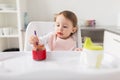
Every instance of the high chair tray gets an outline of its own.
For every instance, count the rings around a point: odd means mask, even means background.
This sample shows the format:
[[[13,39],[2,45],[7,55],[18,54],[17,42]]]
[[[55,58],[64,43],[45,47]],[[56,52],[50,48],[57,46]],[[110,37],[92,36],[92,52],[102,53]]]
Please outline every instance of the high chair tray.
[[[8,58],[5,59],[0,61],[0,79],[3,80],[74,80],[108,80],[106,79],[113,80],[120,80],[120,69],[119,62],[120,60],[113,57],[113,56],[106,54],[104,55],[103,66],[99,69],[86,69],[81,66],[83,65],[80,65],[80,60],[81,52],[71,51],[54,51],[52,52],[47,52],[47,56],[46,60],[40,61],[36,61],[32,59],[32,53],[30,52],[17,52],[16,53],[15,56],[8,59]],[[1,51],[0,56],[2,53]],[[21,55],[20,56],[19,54],[23,54]],[[7,57],[7,52],[6,55]],[[10,54],[9,52],[8,54]],[[18,55],[16,55],[17,53]],[[0,57],[1,59],[1,55]]]

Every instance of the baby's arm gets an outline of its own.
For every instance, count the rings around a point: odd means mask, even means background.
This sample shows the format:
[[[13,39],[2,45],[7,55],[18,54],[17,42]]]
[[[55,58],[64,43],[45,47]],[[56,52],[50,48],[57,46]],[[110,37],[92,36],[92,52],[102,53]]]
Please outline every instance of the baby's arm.
[[[29,43],[33,45],[33,49],[41,48],[42,49],[41,47],[47,44],[48,42],[48,40],[51,35],[52,34],[54,33],[52,32],[51,32],[47,34],[38,38],[36,35],[34,35],[30,36],[29,42],[31,42]],[[38,44],[39,45],[36,44],[37,42]]]

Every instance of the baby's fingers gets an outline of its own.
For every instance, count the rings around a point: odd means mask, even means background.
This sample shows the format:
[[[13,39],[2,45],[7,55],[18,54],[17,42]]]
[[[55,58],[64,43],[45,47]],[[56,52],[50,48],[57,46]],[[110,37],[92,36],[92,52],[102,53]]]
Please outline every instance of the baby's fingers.
[[[82,51],[84,49],[80,48],[76,48],[75,51]]]
[[[31,36],[29,40],[29,42],[32,44],[36,44],[34,43],[39,42],[38,37],[35,36]]]

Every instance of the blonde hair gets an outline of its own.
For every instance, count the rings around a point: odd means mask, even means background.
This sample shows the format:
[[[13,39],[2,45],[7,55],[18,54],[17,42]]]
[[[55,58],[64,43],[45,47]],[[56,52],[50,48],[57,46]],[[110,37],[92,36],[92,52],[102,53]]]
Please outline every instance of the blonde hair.
[[[77,18],[77,17],[73,12],[69,11],[63,11],[57,14],[56,15],[54,19],[55,22],[58,15],[63,15],[63,16],[71,21],[73,26],[76,27],[77,27],[77,21],[78,23]]]

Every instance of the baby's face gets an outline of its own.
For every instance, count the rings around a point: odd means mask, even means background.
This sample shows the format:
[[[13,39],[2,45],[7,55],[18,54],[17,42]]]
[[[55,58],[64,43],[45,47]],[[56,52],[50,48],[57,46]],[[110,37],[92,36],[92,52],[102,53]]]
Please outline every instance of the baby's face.
[[[74,33],[76,29],[76,27],[74,27],[71,21],[63,16],[64,15],[58,15],[56,19],[55,27],[55,31],[58,37],[64,39],[68,38],[69,36],[70,38],[71,33]]]

